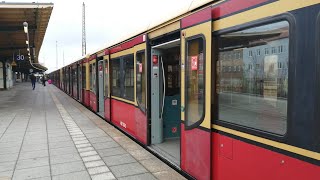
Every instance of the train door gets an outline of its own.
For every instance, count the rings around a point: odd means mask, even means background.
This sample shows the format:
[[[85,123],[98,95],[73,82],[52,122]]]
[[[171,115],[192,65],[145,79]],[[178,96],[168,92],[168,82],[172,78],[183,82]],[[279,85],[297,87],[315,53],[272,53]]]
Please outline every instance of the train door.
[[[106,120],[111,121],[111,103],[110,88],[109,71],[109,55],[106,55],[104,58],[105,62],[104,79],[104,85],[105,85],[104,89],[104,93],[103,93],[105,98],[104,103],[104,118],[105,116]]]
[[[151,87],[151,143],[151,148],[175,165],[180,166],[180,122],[181,118],[180,109],[181,100],[180,85],[180,38],[172,41],[152,47],[152,65],[151,70],[152,74]]]
[[[198,25],[192,26],[183,30],[181,34],[181,121],[181,168],[189,174],[198,179],[211,179],[211,173],[211,110],[211,45],[212,43],[211,36],[212,23],[210,21]]]
[[[98,98],[99,96],[98,102],[99,100],[99,114],[102,116],[104,116],[104,70],[105,65],[104,60],[100,60],[98,63],[98,84],[99,88],[98,90],[99,94]]]

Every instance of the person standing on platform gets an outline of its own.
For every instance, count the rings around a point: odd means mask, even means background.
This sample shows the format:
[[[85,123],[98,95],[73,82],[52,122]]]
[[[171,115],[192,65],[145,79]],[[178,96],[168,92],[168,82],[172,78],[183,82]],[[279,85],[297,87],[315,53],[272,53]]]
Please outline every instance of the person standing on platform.
[[[33,91],[35,88],[36,78],[34,74],[32,74],[31,73],[30,78],[32,85]]]

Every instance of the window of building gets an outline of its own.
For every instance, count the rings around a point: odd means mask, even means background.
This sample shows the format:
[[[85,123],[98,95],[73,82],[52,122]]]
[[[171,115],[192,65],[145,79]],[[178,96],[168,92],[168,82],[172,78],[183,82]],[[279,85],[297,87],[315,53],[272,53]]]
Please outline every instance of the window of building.
[[[253,53],[251,49],[249,52],[249,57],[252,57],[253,55]]]
[[[260,49],[257,49],[257,55],[260,56],[261,54]]]
[[[254,63],[261,69],[252,69],[252,60],[247,57],[242,57],[241,61],[244,67],[248,67],[248,69],[243,69],[241,73],[233,74],[217,71],[217,85],[216,83],[218,102],[218,120],[225,123],[261,131],[282,135],[286,134],[287,124],[287,105],[288,83],[288,71],[278,70],[277,66],[282,67],[282,64],[288,64],[289,51],[276,55],[276,47],[283,45],[283,49],[288,49],[289,45],[289,23],[285,21],[274,23],[251,28],[219,36],[218,39],[219,50],[231,49],[236,46],[231,43],[224,43],[224,41],[233,43],[245,47],[258,41],[266,42],[268,46],[272,45],[272,51],[273,55],[262,58],[256,59]],[[224,63],[224,60],[217,60],[217,67]],[[267,35],[276,32],[280,33],[271,37]],[[265,45],[257,44],[254,48],[260,48]],[[256,39],[252,38],[252,34],[255,34]],[[265,54],[269,53],[265,47]]]
[[[275,54],[276,52],[276,48],[274,47],[272,47],[272,54]]]
[[[145,53],[144,51],[142,52],[138,52],[136,55],[136,87],[136,92],[137,102],[140,108],[144,111],[146,110],[146,62]],[[221,55],[220,57],[222,57]]]
[[[186,75],[186,122],[187,126],[191,126],[201,122],[204,118],[205,88],[205,80],[204,76],[205,72],[205,61],[204,57],[205,57],[204,51],[205,47],[204,39],[201,37],[189,40],[188,40],[186,46],[187,50],[186,71],[185,73]],[[195,58],[198,62],[198,67],[196,68],[192,67],[192,62]]]
[[[265,48],[265,55],[269,55],[269,48]]]
[[[281,44],[278,48],[278,52],[281,53],[283,52],[283,46]]]

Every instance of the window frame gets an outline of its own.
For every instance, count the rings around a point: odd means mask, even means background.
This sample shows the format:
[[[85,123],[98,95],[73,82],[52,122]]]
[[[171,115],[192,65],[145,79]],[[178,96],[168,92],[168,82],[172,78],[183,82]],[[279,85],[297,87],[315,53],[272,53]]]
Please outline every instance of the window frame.
[[[188,95],[187,90],[188,90],[187,85],[187,70],[186,68],[184,72],[184,97],[184,114],[185,120],[184,124],[185,126],[185,130],[190,130],[199,127],[204,120],[205,119],[206,111],[206,97],[205,99],[206,93],[206,61],[207,63],[206,54],[206,48],[207,44],[206,43],[206,39],[204,34],[201,33],[196,35],[185,38],[185,67],[185,68],[189,67],[186,64],[190,62],[187,61],[188,57],[188,43],[193,40],[201,38],[203,41],[203,56],[204,60],[203,67],[203,81],[204,79],[203,85],[204,93],[203,91],[204,96],[203,101],[203,111],[202,115],[200,119],[194,122],[190,125],[188,125],[188,121],[189,122],[187,113],[188,109],[188,97],[187,99]]]
[[[135,66],[134,53],[130,53],[119,57],[117,58],[120,58],[120,78],[124,79],[121,81],[123,82],[122,87],[120,83],[120,88],[122,88],[120,96],[120,98],[124,99],[131,102],[134,102],[135,98],[135,92],[134,94],[135,86],[135,74],[134,70]],[[129,79],[129,83],[131,83],[131,79],[133,79],[133,94],[132,99],[131,99],[124,97],[125,92],[126,88],[126,79]],[[126,58],[130,57],[128,58],[132,57],[131,62],[132,60],[133,68],[133,72],[132,76],[134,77],[125,77],[126,71]],[[128,73],[131,75],[131,72]]]
[[[136,65],[138,61],[137,59],[137,55],[141,53],[144,53],[145,59],[145,67],[142,68],[145,68],[145,82],[146,86],[145,84],[146,90],[145,89],[146,95],[146,97],[145,108],[143,109],[140,104],[141,104],[138,99],[138,94],[137,83],[138,85],[137,76],[138,78],[137,73],[137,66],[136,69],[135,73],[136,77],[135,81],[136,83],[136,92],[135,94],[137,103],[137,107],[145,114],[147,113],[147,63],[146,50],[145,49],[137,51],[135,53],[135,58],[136,62],[135,66]],[[141,88],[142,90],[142,87]]]
[[[121,99],[134,103],[135,99],[135,94],[133,91],[133,99],[129,99],[125,97],[124,98],[125,90],[125,71],[124,66],[125,62],[125,58],[132,56],[133,67],[134,69],[135,65],[135,57],[134,53],[130,53],[124,55],[112,58],[109,59],[109,74],[110,82],[111,80],[110,86],[110,90],[111,98],[113,96],[121,100]],[[120,83],[119,89],[120,91],[119,96],[112,93],[114,92],[113,88],[113,65],[112,65],[115,60],[118,60],[119,62],[119,67],[120,75],[119,73]],[[135,73],[133,68],[133,85],[134,91],[135,89],[135,77],[134,79]],[[111,72],[112,70],[112,73],[110,73]]]
[[[287,113],[286,130],[284,134],[282,135],[263,130],[250,127],[238,124],[231,123],[226,121],[218,120],[218,108],[219,108],[217,88],[216,89],[217,82],[216,73],[216,69],[212,70],[213,73],[215,73],[215,79],[213,83],[212,82],[214,93],[214,99],[216,99],[213,106],[217,108],[210,114],[214,119],[213,124],[236,130],[242,132],[269,139],[280,142],[284,142],[288,139],[288,135],[291,131],[290,128],[294,117],[291,111],[291,108],[294,103],[294,96],[295,92],[293,88],[294,84],[295,75],[294,71],[295,69],[296,59],[294,58],[296,53],[295,48],[297,46],[295,41],[296,33],[296,28],[295,17],[288,13],[284,13],[286,14],[281,14],[277,16],[262,19],[236,26],[223,30],[217,32],[213,32],[213,40],[220,36],[226,34],[243,30],[256,27],[267,25],[284,21],[288,22],[289,26],[289,33],[288,40],[289,38],[288,55],[288,62],[290,70],[288,66],[288,84],[287,107]],[[216,63],[218,59],[214,59],[213,63]],[[218,52],[218,49],[213,50]],[[213,68],[216,68],[215,64]]]

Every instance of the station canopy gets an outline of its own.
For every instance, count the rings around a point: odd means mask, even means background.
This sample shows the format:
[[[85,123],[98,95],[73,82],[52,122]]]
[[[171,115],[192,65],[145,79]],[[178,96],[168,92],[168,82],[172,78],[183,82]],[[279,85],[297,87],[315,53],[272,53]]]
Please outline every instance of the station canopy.
[[[15,71],[23,72],[28,73],[31,68],[35,71],[44,71],[48,69],[40,64],[39,65],[38,57],[46,31],[48,24],[53,8],[53,3],[8,3],[4,1],[0,2],[0,61],[5,61],[11,63]]]

